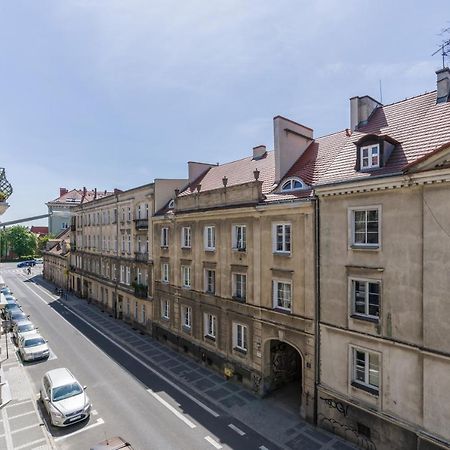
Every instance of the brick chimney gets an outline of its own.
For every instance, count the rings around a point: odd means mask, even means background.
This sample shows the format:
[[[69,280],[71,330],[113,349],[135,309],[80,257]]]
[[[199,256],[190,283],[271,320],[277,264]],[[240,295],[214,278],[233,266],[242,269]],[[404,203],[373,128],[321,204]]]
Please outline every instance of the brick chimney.
[[[450,101],[450,68],[446,67],[437,71],[436,70],[437,80],[437,103],[442,103]]]
[[[260,146],[253,147],[253,160],[257,160],[260,159],[265,156],[267,152],[266,147],[265,145],[258,145]]]
[[[64,187],[60,187],[60,197],[66,194],[67,192],[68,194],[68,190]]]
[[[350,98],[350,111],[351,131],[355,131],[361,126],[366,125],[370,116],[376,108],[384,106],[382,104],[371,97],[367,96],[359,97],[358,96]]]

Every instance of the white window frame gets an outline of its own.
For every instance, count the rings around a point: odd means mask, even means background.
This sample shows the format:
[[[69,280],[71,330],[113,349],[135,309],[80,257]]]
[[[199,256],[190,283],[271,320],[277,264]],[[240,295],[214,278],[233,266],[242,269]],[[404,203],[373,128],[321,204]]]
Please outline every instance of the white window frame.
[[[364,248],[381,249],[382,235],[382,209],[381,205],[369,205],[365,206],[350,207],[348,210],[349,236],[350,247],[357,248]],[[368,243],[367,216],[369,211],[377,211],[378,215],[378,243]],[[356,242],[355,237],[356,230],[355,223],[355,212],[366,211],[365,242]]]
[[[161,230],[161,247],[167,248],[169,245],[169,228],[167,227],[162,227]]]
[[[168,320],[170,317],[170,308],[169,301],[164,299],[162,299],[161,302],[161,318],[164,319]]]
[[[184,248],[191,248],[191,227],[187,226],[186,227],[182,227],[181,232],[181,247]]]
[[[125,271],[125,284],[130,285],[131,283],[131,268],[128,266],[126,266]]]
[[[204,313],[204,336],[210,338],[214,340],[216,340],[217,334],[217,318],[214,314],[208,313]]]
[[[292,282],[289,280],[278,279],[274,279],[272,283],[273,287],[273,308],[282,310],[290,312],[292,311],[293,293],[292,290]],[[279,292],[279,286],[280,284],[284,285],[289,286],[290,297],[289,302],[290,302],[290,306],[288,307],[283,304],[281,306],[279,303],[280,299],[278,294]]]
[[[272,241],[273,253],[276,254],[291,255],[292,249],[292,226],[291,222],[276,222],[278,223],[273,223],[272,228]],[[281,247],[279,249],[278,241],[278,227],[282,227],[281,236],[282,236]],[[289,242],[287,239],[287,234],[286,230],[289,226]]]
[[[381,384],[381,367],[382,363],[381,358],[381,353],[355,346],[350,346],[351,370],[351,384],[356,387],[360,387],[364,390],[368,390],[371,394],[379,395]],[[364,366],[359,365],[360,369],[358,370],[357,357],[357,353],[361,353],[364,354]],[[377,373],[378,384],[371,383],[371,372]],[[361,372],[361,367],[364,371],[363,380],[358,379],[358,373]],[[371,362],[373,367],[376,359],[377,365],[377,370],[371,369]],[[373,364],[370,358],[374,359]]]
[[[161,266],[161,282],[164,283],[169,283],[169,263],[162,263]]]
[[[291,192],[301,190],[305,187],[303,182],[299,179],[299,178],[295,177],[294,178],[290,178],[284,181],[281,187],[281,192]],[[300,186],[301,187],[295,187],[294,184],[299,182]],[[288,185],[290,187],[285,187]]]
[[[187,265],[182,265],[181,268],[181,283],[183,288],[191,289],[191,266]]]
[[[190,306],[182,305],[181,308],[182,326],[187,329],[191,329],[192,325],[192,309]]]
[[[237,300],[245,302],[247,299],[247,275],[246,273],[238,272],[233,272],[232,275],[232,297]],[[238,293],[238,291],[239,286],[242,292]],[[244,277],[244,283],[242,283],[242,281],[241,277]]]
[[[205,288],[204,286],[205,293],[211,294],[215,294],[216,292],[216,270],[214,269],[206,268],[205,267],[204,272]],[[209,284],[209,282],[210,278],[208,272],[212,272],[214,274],[212,279],[213,279],[212,283],[213,287],[213,289],[209,289],[210,282]]]
[[[380,317],[381,307],[381,299],[382,295],[381,290],[381,281],[373,279],[365,278],[353,277],[349,277],[349,290],[350,298],[351,314],[358,317],[379,321]],[[378,285],[378,315],[374,315],[370,314],[369,287],[370,284]],[[365,292],[364,305],[365,313],[357,312],[356,307],[356,282],[361,283],[365,283]]]
[[[367,169],[380,168],[380,148],[379,144],[373,144],[369,145],[360,147],[360,169],[363,170]],[[375,157],[377,161],[374,165],[373,160]],[[365,151],[367,151],[367,156],[363,156]]]
[[[233,322],[233,348],[239,350],[243,352],[248,352],[248,328],[245,324],[237,323]]]
[[[216,247],[216,243],[215,226],[208,225],[210,226],[204,226],[204,249],[207,251],[215,251]]]
[[[234,224],[232,230],[232,249],[235,250],[242,251],[246,251],[247,241],[247,226],[243,224]]]

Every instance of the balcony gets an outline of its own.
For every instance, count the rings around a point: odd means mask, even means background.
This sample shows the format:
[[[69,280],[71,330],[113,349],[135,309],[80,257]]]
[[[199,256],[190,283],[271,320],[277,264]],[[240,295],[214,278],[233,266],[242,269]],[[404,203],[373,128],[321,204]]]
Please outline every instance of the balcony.
[[[134,219],[136,231],[137,230],[144,230],[148,229],[148,218],[144,219]]]
[[[148,294],[148,286],[147,286],[140,284],[136,284],[134,287],[134,293],[135,297],[144,299],[147,298]]]
[[[140,252],[135,252],[135,261],[140,262],[148,262],[148,253]]]

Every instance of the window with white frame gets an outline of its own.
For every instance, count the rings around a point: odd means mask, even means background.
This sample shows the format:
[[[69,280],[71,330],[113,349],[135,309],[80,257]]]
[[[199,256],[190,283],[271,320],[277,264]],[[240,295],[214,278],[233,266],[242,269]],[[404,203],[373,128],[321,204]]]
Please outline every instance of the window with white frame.
[[[181,266],[181,270],[182,286],[185,288],[190,288],[191,286],[191,267],[187,265],[183,265]]]
[[[209,269],[205,269],[205,292],[211,294],[215,294],[216,286],[216,274],[215,270]]]
[[[169,301],[167,300],[161,300],[161,317],[164,319],[169,319]]]
[[[204,244],[205,250],[212,251],[216,250],[215,249],[216,242],[215,235],[215,226],[205,226],[204,231]]]
[[[128,251],[127,249],[128,253],[131,253],[132,249],[131,248],[131,234],[128,234],[127,240],[128,246],[127,244]]]
[[[279,223],[277,224],[273,224],[273,252],[283,254],[290,254],[291,250],[291,223]]]
[[[287,311],[291,311],[292,307],[292,295],[291,282],[285,281],[273,280],[273,300],[274,308],[282,309]]]
[[[189,227],[182,227],[181,232],[181,244],[182,248],[191,248],[191,228]]]
[[[379,144],[374,145],[364,146],[360,148],[360,165],[361,169],[365,169],[378,168],[380,165],[380,155]]]
[[[351,230],[352,236],[351,241],[352,245],[359,246],[378,247],[380,243],[380,215],[381,211],[380,207],[370,207],[364,208],[354,208],[350,209]]]
[[[120,265],[120,283],[125,283],[125,267],[122,265]]]
[[[217,319],[215,315],[207,313],[205,313],[204,316],[204,336],[215,340],[216,339],[216,335],[217,329],[216,330]]]
[[[233,298],[243,301],[246,299],[246,284],[247,278],[246,274],[238,273],[233,273],[232,280],[233,287],[232,285],[233,290],[232,294]]]
[[[378,395],[380,384],[380,354],[357,348],[352,348],[352,384],[367,390]]]
[[[161,229],[161,247],[168,247],[169,243],[169,228],[165,227],[164,227],[162,228]]]
[[[248,329],[245,325],[237,323],[233,323],[233,347],[236,349],[246,352],[248,351]]]
[[[233,249],[243,251],[247,250],[246,249],[246,225],[234,225],[233,228],[233,244],[232,242]]]
[[[137,284],[142,284],[142,272],[140,268],[137,268],[136,273],[136,280]]]
[[[131,283],[131,271],[130,267],[127,266],[126,268],[125,279],[125,284],[130,285]]]
[[[284,192],[294,191],[299,190],[303,188],[303,184],[300,180],[296,178],[292,178],[283,183],[281,190]]]
[[[127,220],[130,221],[131,221],[131,207],[128,207],[128,215]]]
[[[352,313],[356,315],[378,320],[380,312],[380,282],[371,280],[351,279],[351,286]]]
[[[170,282],[169,281],[169,264],[167,263],[162,263],[161,266],[161,282],[166,283]]]
[[[190,329],[192,324],[192,308],[184,305],[183,304],[181,308],[182,324],[184,328]]]

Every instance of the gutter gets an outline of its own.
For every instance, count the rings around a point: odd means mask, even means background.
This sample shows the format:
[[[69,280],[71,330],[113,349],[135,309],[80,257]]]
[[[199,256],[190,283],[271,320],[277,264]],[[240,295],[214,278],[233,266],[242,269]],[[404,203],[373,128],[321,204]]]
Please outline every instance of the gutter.
[[[387,178],[404,175],[403,171],[399,172],[395,172],[390,174],[374,175],[376,176],[367,177],[363,177],[355,178],[350,180],[346,180],[329,183],[321,184],[317,184],[314,186],[314,190],[321,189],[319,188],[326,187],[330,187],[357,182],[364,181],[366,182],[374,179]]]

